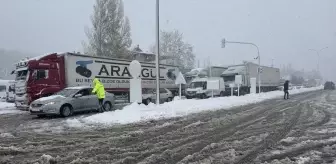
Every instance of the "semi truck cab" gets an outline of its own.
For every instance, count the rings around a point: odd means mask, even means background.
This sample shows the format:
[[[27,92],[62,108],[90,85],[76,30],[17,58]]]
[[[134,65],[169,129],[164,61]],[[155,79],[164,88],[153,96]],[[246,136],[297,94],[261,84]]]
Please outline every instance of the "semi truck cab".
[[[64,74],[62,68],[65,68],[61,65],[64,63],[64,59],[60,56],[56,54],[49,54],[29,59],[25,59],[16,64],[16,68],[15,72],[16,76],[15,93],[15,106],[19,109],[27,110],[29,108],[29,104],[34,100],[43,97],[48,96],[60,90],[65,87],[64,82]]]

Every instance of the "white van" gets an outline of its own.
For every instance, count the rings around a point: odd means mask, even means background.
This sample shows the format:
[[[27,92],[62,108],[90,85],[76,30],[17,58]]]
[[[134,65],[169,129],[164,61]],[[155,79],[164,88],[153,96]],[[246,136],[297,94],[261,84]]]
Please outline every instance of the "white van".
[[[0,101],[13,102],[15,101],[15,81],[11,80],[0,80]]]
[[[224,96],[225,94],[225,88],[224,79],[221,77],[208,77],[206,78],[197,78],[192,81],[188,87],[186,91],[186,98],[188,99],[195,98],[199,98],[203,99],[208,98],[214,96]],[[217,82],[218,86],[218,89],[209,89],[210,87],[209,85],[213,84],[213,82]]]

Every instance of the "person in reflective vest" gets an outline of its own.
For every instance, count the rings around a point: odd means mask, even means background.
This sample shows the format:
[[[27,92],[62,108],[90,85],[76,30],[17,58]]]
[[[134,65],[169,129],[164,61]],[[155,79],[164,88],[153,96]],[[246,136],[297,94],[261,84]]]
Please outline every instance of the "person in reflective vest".
[[[92,93],[96,94],[99,102],[99,111],[101,112],[105,111],[105,107],[104,109],[103,103],[105,98],[105,90],[103,85],[96,77],[93,81],[93,88]]]

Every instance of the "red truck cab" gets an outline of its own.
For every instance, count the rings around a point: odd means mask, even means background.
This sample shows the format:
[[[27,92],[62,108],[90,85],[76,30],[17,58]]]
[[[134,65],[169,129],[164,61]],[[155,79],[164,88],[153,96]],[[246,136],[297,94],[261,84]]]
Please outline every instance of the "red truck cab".
[[[23,60],[16,64],[16,80],[15,89],[16,93],[15,98],[15,104],[17,108],[21,109],[28,110],[30,103],[35,100],[42,97],[48,96],[64,88],[65,84],[64,55],[58,55],[57,53],[53,53],[29,59]]]

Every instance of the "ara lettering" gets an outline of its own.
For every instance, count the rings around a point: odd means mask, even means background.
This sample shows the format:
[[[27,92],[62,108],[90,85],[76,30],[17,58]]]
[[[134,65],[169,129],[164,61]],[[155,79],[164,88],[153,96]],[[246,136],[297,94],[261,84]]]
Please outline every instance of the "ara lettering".
[[[102,74],[106,74],[104,75],[109,76],[109,73],[105,65],[102,65],[102,66],[98,74],[100,77]]]

